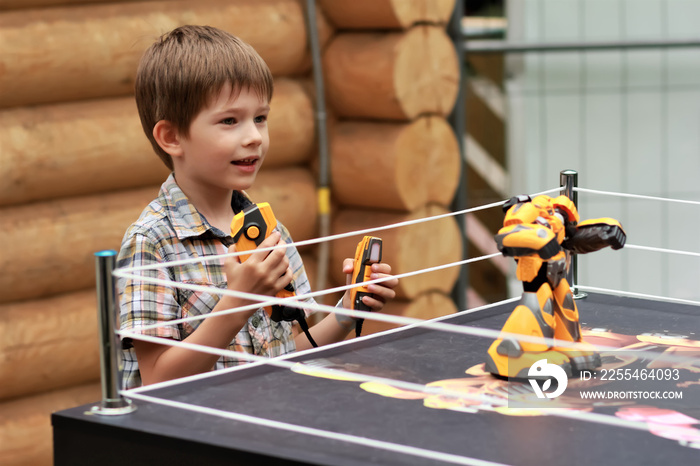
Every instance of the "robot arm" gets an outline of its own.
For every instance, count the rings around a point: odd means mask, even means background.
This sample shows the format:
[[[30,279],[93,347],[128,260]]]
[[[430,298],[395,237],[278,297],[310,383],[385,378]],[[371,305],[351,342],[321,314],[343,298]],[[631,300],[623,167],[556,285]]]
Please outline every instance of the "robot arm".
[[[495,238],[499,250],[503,255],[517,258],[533,256],[546,260],[556,255],[560,250],[560,246],[555,233],[545,226],[533,224],[515,224],[501,228]]]
[[[583,254],[597,251],[608,246],[615,250],[622,248],[626,241],[626,235],[620,223],[616,220],[609,218],[601,218],[584,221],[578,224],[575,232],[564,240],[562,244],[563,248],[577,254]]]

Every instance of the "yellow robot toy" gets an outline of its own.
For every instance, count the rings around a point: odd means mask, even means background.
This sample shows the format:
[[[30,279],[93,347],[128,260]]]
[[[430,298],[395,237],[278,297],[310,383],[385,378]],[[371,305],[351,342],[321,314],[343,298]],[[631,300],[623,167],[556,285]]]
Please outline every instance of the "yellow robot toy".
[[[502,332],[582,343],[583,347],[573,348],[551,346],[547,344],[518,341],[512,338],[499,337],[489,348],[484,369],[497,377],[526,378],[532,364],[542,359],[562,367],[568,375],[585,370],[594,370],[601,366],[600,355],[591,349],[587,349],[582,338],[578,311],[566,276],[569,264],[566,250],[576,255],[593,252],[609,246],[613,249],[623,248],[627,236],[618,220],[603,218],[579,222],[580,218],[574,203],[566,196],[551,197],[543,195],[533,198],[523,195],[509,199],[503,206],[505,214],[504,225],[495,237],[498,248],[505,256],[513,257],[517,263],[516,277],[523,282],[524,291],[520,301],[503,326]]]

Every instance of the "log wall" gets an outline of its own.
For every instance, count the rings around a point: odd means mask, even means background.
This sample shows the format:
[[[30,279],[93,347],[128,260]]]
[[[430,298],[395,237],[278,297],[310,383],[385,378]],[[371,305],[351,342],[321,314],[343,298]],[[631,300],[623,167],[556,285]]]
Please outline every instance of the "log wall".
[[[272,144],[265,165],[249,194],[256,200],[272,202],[276,215],[299,241],[317,236],[316,153],[313,93],[309,88],[311,66],[302,0],[212,0],[192,1],[107,0],[0,0],[0,169],[0,244],[4,245],[0,259],[0,375],[5,382],[0,387],[0,465],[52,464],[50,412],[100,399],[93,252],[118,248],[124,231],[156,193],[167,173],[142,132],[132,96],[136,65],[143,50],[162,33],[182,24],[210,24],[232,32],[253,45],[268,63],[276,79],[269,124]],[[456,139],[445,119],[454,103],[459,79],[454,52],[444,30],[455,0],[369,0],[346,2],[319,1],[317,21],[323,48],[331,124],[332,178],[334,233],[445,213],[457,186],[459,159]],[[448,219],[384,232],[386,258],[398,274],[461,258],[456,221]],[[396,302],[387,307],[387,312],[425,318],[452,312],[447,296],[458,271],[449,270],[422,280],[403,279]],[[353,239],[333,245],[330,271],[341,284],[340,262],[354,253]],[[310,276],[315,274],[314,249],[303,250]],[[365,333],[384,329],[367,321]]]
[[[321,0],[323,11],[336,31],[323,55],[329,106],[336,120],[331,127],[331,138],[333,194],[338,207],[333,216],[333,234],[445,214],[456,192],[460,174],[460,154],[456,137],[446,119],[455,104],[459,83],[459,72],[455,48],[445,32],[454,4],[453,0],[422,0],[411,2],[392,0],[345,2]],[[384,260],[391,264],[395,273],[400,274],[460,260],[462,256],[460,234],[455,218],[449,218],[375,233],[384,239]],[[442,271],[403,279],[396,292],[405,309],[427,293],[438,293],[444,297],[448,296],[457,279],[458,268],[449,268]],[[332,248],[332,263],[351,254],[357,238],[334,241]],[[331,269],[336,284],[341,283],[344,277]]]
[[[0,140],[2,144],[0,155],[0,206],[8,206],[49,199],[116,191],[151,185],[159,185],[169,171],[153,153],[150,143],[144,136],[134,100],[131,96],[87,101],[11,108],[0,110]],[[276,82],[269,122],[271,144],[265,167],[281,167],[307,163],[311,154],[314,137],[313,104],[300,79],[278,78]]]
[[[0,41],[3,45],[3,53],[0,57],[0,86],[3,90],[0,107],[99,98],[131,94],[137,65],[142,52],[161,34],[183,24],[206,24],[232,31],[254,46],[268,64],[274,75],[280,76],[304,74],[308,70],[309,62],[303,9],[296,0],[201,0],[197,1],[111,2],[106,4],[8,11],[0,15]],[[36,53],[37,46],[41,47],[43,53]]]

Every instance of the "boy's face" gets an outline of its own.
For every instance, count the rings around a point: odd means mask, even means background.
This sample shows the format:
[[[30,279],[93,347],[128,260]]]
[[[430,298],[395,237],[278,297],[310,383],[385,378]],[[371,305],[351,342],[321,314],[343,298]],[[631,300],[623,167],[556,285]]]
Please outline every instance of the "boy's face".
[[[258,97],[254,91],[242,88],[239,93],[231,93],[231,85],[226,85],[219,93],[214,95],[191,123],[188,136],[180,139],[182,155],[176,168],[176,174],[179,183],[184,176],[197,185],[230,190],[243,190],[251,187],[269,147],[269,139],[267,121],[269,110],[268,102]]]

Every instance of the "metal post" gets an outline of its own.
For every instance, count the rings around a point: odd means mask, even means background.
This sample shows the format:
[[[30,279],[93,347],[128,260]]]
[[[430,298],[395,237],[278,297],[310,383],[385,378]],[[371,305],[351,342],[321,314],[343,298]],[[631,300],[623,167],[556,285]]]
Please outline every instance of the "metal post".
[[[120,345],[119,339],[115,332],[117,320],[116,310],[117,306],[117,297],[115,291],[115,283],[112,273],[115,268],[116,250],[105,250],[96,253],[96,279],[101,368],[102,401],[100,405],[92,407],[91,412],[103,415],[119,415],[129,413],[135,410],[136,406],[129,400],[123,397],[119,392],[121,384]]]
[[[696,37],[681,39],[657,40],[625,41],[603,41],[536,43],[515,43],[504,40],[496,40],[464,41],[464,48],[467,53],[526,53],[535,52],[608,51],[671,48],[700,47],[700,40]]]
[[[564,170],[560,172],[560,186],[563,187],[563,194],[573,201],[578,210],[578,196],[574,188],[578,186],[578,172],[574,170]],[[578,262],[576,254],[572,254],[568,251],[566,251],[567,259],[570,265],[567,271],[567,280],[571,287],[574,299],[580,299],[584,298],[588,295],[583,292],[579,292],[576,286],[578,282]]]
[[[331,235],[331,204],[330,155],[328,137],[328,130],[324,80],[321,53],[321,47],[317,25],[316,0],[306,0],[306,23],[311,54],[316,103],[315,110],[316,131],[318,146],[318,185],[317,190],[319,227],[318,231],[319,237],[325,237]],[[316,280],[315,287],[320,290],[325,289],[329,272],[330,244],[327,240],[318,245]],[[322,304],[326,304],[326,296],[321,296],[316,299]]]

